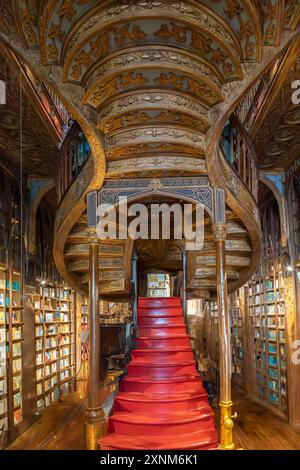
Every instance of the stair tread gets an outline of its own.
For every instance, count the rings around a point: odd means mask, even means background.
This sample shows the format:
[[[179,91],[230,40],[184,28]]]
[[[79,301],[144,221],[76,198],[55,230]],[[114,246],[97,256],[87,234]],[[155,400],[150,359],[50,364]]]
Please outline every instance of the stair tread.
[[[179,393],[170,393],[166,395],[154,393],[125,392],[122,392],[115,398],[127,401],[151,402],[155,401],[156,402],[162,403],[174,401],[178,401],[187,400],[187,401],[192,400],[196,398],[202,398],[207,397],[207,392],[201,393],[197,393],[193,392],[191,393],[187,392]]]
[[[194,360],[186,361],[180,361],[172,362],[166,363],[168,362],[148,361],[143,361],[131,360],[130,365],[145,367],[176,367],[190,365],[195,365],[195,364]]]
[[[139,329],[143,328],[144,329],[155,329],[172,328],[185,327],[187,326],[183,323],[179,323],[177,324],[167,324],[159,325],[155,324],[151,325],[143,325],[139,326]]]
[[[188,338],[188,336],[185,332],[184,334],[172,334],[164,336],[163,339],[177,339]],[[155,336],[156,337],[150,336],[140,336],[136,339],[141,340],[160,340],[163,338],[159,337]]]
[[[136,376],[128,376],[124,377],[125,382],[126,381],[131,381],[135,382],[137,381],[145,383],[173,383],[184,382],[188,380],[198,382],[198,380],[201,384],[200,376],[195,372],[195,374],[181,375],[183,376],[164,378],[156,378]]]
[[[168,424],[173,425],[180,424],[189,423],[202,420],[208,417],[213,417],[213,411],[207,403],[202,403],[197,410],[183,411],[168,412],[152,415],[136,412],[132,413],[116,411],[111,418],[111,420],[135,424],[134,423],[146,425],[161,425]],[[203,415],[200,415],[202,411]]]
[[[174,352],[190,352],[192,351],[191,347],[182,347],[178,346],[180,347],[167,347],[162,350],[154,349],[155,348],[143,349],[134,349],[134,352],[141,353],[158,353],[159,351],[159,354]]]
[[[99,442],[102,443],[112,444],[115,448],[122,449],[151,449],[160,450],[164,449],[173,450],[177,450],[193,448],[195,449],[200,447],[213,446],[216,450],[218,447],[217,433],[212,425],[212,429],[201,430],[197,432],[188,434],[179,434],[175,436],[171,435],[155,436],[147,436],[139,435],[138,437],[134,436],[127,436],[115,433],[102,438]]]
[[[138,300],[151,300],[149,301],[156,300],[163,300],[165,301],[177,299],[176,300],[180,299],[180,297],[155,297],[140,296],[139,295]]]

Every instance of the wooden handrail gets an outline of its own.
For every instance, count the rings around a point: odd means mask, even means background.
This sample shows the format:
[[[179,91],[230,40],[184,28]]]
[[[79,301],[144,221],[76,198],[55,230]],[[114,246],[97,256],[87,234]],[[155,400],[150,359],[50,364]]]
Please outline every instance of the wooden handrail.
[[[257,158],[255,150],[245,130],[235,115],[232,115],[224,129],[220,143],[221,153],[234,171],[241,179],[254,198],[257,203],[258,197],[258,175]]]
[[[61,202],[64,196],[72,184],[80,174],[90,156],[90,151],[88,143],[78,123],[75,121],[61,146],[59,160],[59,169],[58,188],[59,202]]]

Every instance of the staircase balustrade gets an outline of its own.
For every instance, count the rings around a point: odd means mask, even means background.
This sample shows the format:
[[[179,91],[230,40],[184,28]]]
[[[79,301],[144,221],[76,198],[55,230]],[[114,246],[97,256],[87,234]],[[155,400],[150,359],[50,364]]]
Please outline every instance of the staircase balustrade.
[[[44,83],[37,79],[30,69],[26,66],[22,67],[27,78],[35,92],[44,110],[49,117],[62,141],[64,139],[69,128],[68,124],[71,118],[70,114],[56,94],[48,87]]]
[[[257,203],[258,195],[258,175],[257,160],[255,151],[245,130],[236,117],[232,115],[225,127],[221,138],[220,145],[221,150],[224,157],[234,171],[243,182],[250,192]]]
[[[76,121],[74,122],[60,149],[59,176],[58,188],[59,200],[61,201],[69,188],[79,175],[83,169],[90,155],[90,148],[87,140]]]

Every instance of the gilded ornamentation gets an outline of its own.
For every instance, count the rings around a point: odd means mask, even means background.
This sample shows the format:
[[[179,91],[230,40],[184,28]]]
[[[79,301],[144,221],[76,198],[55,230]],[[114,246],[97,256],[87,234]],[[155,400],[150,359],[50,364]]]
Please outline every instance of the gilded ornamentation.
[[[89,52],[82,49],[78,56],[77,56],[75,65],[73,65],[70,75],[72,79],[78,81],[81,77],[85,69],[89,67],[92,63],[92,61],[97,59],[108,52],[110,43],[109,33],[105,32],[98,37],[93,41],[89,42],[90,48]]]
[[[180,70],[185,70],[188,72],[194,72],[196,71],[207,78],[220,87],[222,84],[222,80],[205,64],[196,58],[190,56],[188,52],[182,51],[172,51],[155,49],[144,49],[146,50],[134,51],[128,53],[123,51],[114,57],[110,58],[100,65],[91,75],[88,79],[87,85],[90,86],[102,77],[105,73],[120,70],[127,66],[133,66],[136,68],[142,65],[152,63],[154,67],[157,62],[158,67],[162,65],[170,67],[176,66],[180,67]],[[81,79],[81,73],[78,79]]]
[[[43,62],[46,63],[50,60],[50,63],[57,63],[60,59],[60,53],[63,42],[67,34],[67,29],[72,21],[79,18],[90,8],[90,4],[94,3],[96,0],[58,0],[56,1],[48,2],[45,6],[41,17],[39,21],[40,37],[44,38],[41,44],[41,54]],[[85,9],[81,6],[86,5]],[[48,43],[48,39],[50,39],[50,44]],[[77,5],[81,7],[77,9]]]
[[[185,85],[187,90],[188,90],[197,96],[201,96],[204,100],[210,104],[216,104],[219,100],[219,98],[214,91],[211,90],[207,84],[199,80],[197,81],[184,76],[180,76],[171,72],[167,74],[165,73],[159,74],[161,75],[153,80],[160,85],[165,86],[172,85],[176,90],[183,91]]]
[[[37,20],[35,10],[33,13],[33,7],[31,3],[30,2],[26,2],[23,9],[20,5],[20,13],[23,27],[25,35],[27,40],[31,46],[36,46],[38,42],[37,36],[36,21]]]
[[[206,119],[208,124],[209,114],[207,109],[198,102],[198,101],[180,94],[157,92],[150,92],[144,93],[140,92],[137,94],[131,94],[123,98],[116,99],[111,103],[102,109],[99,114],[99,122],[107,117],[127,111],[129,112],[141,108],[143,109],[148,108],[158,107],[161,109],[165,109],[177,108],[194,113]]]
[[[150,169],[169,169],[173,168],[178,171],[182,169],[185,171],[194,171],[198,173],[205,173],[206,169],[205,161],[198,159],[194,158],[190,158],[186,156],[182,157],[172,156],[173,157],[164,156],[162,157],[148,157],[128,159],[124,160],[120,160],[109,162],[108,167],[108,176],[113,173],[120,171],[127,172],[132,172],[133,170],[137,170],[141,172],[145,169],[149,170]]]
[[[290,28],[292,26],[293,22],[294,19],[300,7],[298,0],[287,0],[286,3],[285,8],[285,12],[284,23],[286,27],[286,28]]]
[[[277,15],[279,7],[279,2],[276,0],[265,0],[261,2],[264,15],[264,43],[269,45],[273,45],[275,41],[276,37],[276,31]]]
[[[136,73],[132,72],[125,75],[120,75],[114,79],[110,80],[105,84],[103,86],[99,86],[93,94],[89,100],[96,107],[100,105],[102,101],[103,101],[108,97],[113,96],[114,94],[127,88],[139,85],[142,85],[148,82],[148,79],[140,73]]]
[[[242,6],[238,0],[227,0],[227,6],[225,12],[230,20],[236,18],[238,22],[240,27],[239,32],[239,36],[240,40],[244,42],[245,60],[255,60],[255,44],[251,39],[254,33],[253,28],[249,20],[244,20],[242,14],[243,10]]]
[[[188,21],[198,28],[200,27],[208,32],[213,31],[216,36],[218,36],[221,41],[225,41],[229,46],[235,49],[235,43],[232,36],[214,16],[209,11],[201,9],[201,4],[196,6],[176,1],[141,0],[135,1],[132,0],[122,4],[122,7],[116,5],[109,7],[99,8],[99,11],[93,16],[92,20],[88,19],[83,22],[72,38],[72,44],[74,45],[83,39],[84,35],[91,32],[92,30],[101,28],[107,25],[114,20],[118,20],[127,19],[133,16],[142,16],[147,15],[155,17],[166,16],[166,11],[170,18],[178,19],[181,15]]]
[[[186,42],[188,38],[187,34],[191,35],[191,46],[199,52],[204,55],[211,54],[212,61],[219,65],[222,64],[224,73],[227,78],[233,76],[234,72],[233,67],[233,63],[229,59],[227,54],[219,47],[213,46],[213,40],[209,37],[207,37],[197,31],[191,30],[186,27],[182,27],[171,22],[170,25],[170,30],[168,24],[162,24],[160,30],[154,33],[154,35],[166,40],[167,39],[174,38],[177,42],[182,43]]]
[[[164,110],[166,111],[155,111],[152,115],[150,112],[142,111],[131,112],[125,115],[110,119],[104,123],[98,126],[105,134],[112,132],[126,126],[149,123],[172,123],[197,129],[203,133],[207,131],[209,126],[207,122],[205,122],[199,118],[196,118],[176,112]]]
[[[162,24],[159,31],[155,32],[154,35],[161,38],[166,39],[174,38],[177,42],[182,43],[186,42],[187,38],[187,36],[188,28],[179,26],[172,22],[170,24],[170,31],[169,29],[169,25],[167,24]]]
[[[199,151],[199,149],[191,146],[187,146],[179,144],[167,143],[144,143],[126,146],[125,146],[120,149],[115,149],[111,151],[107,148],[107,158],[112,159],[121,158],[127,155],[136,154],[147,154],[157,152],[174,153],[186,155],[192,155],[203,156],[203,152]]]
[[[211,226],[216,240],[219,241],[225,241],[227,237],[227,231],[226,224],[216,224]]]
[[[136,73],[132,72],[122,77],[120,77],[119,86],[122,90],[130,86],[135,85],[133,86],[139,85],[143,85],[149,81],[148,78],[144,77],[142,73]]]
[[[168,73],[163,73],[153,79],[154,83],[160,86],[172,87],[179,91],[189,90],[199,98],[201,98],[210,105],[215,104],[220,101],[220,97],[212,90],[209,87],[204,81],[199,80],[197,81],[184,76],[177,75],[172,72]],[[88,101],[96,107],[98,107],[104,100],[118,92],[132,87],[139,86],[149,83],[149,79],[141,73],[132,72],[125,75],[120,75],[115,78],[110,80],[101,86],[98,86],[89,98],[85,98],[84,102]]]
[[[147,37],[147,34],[142,31],[139,26],[135,25],[132,26],[132,29],[130,24],[126,24],[113,30],[114,38],[115,43],[119,46],[123,46],[128,40],[133,41],[138,41],[143,39]],[[131,32],[130,30],[131,27]]]
[[[204,135],[194,132],[182,130],[178,130],[173,128],[168,127],[164,127],[158,128],[140,128],[129,131],[120,132],[106,139],[106,143],[108,148],[119,147],[124,145],[128,145],[128,142],[133,142],[146,140],[151,142],[156,140],[160,141],[175,142],[179,141],[184,142],[191,144],[192,143],[197,147],[203,148],[204,142]]]

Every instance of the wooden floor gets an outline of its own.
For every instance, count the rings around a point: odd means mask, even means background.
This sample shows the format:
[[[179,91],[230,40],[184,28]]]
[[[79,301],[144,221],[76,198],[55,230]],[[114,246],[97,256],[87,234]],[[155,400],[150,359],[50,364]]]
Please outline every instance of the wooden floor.
[[[77,395],[72,394],[59,403],[54,404],[45,410],[39,420],[35,423],[17,440],[7,450],[31,449],[36,450],[84,450],[84,402],[80,401]],[[237,448],[242,448],[246,450],[300,450],[300,432],[295,431],[290,425],[279,418],[263,407],[244,398],[235,400],[235,409],[238,413],[238,419],[235,423],[234,432],[234,439]]]
[[[85,407],[85,403],[79,399],[77,392],[67,396],[60,401],[55,403],[44,410],[41,414],[40,418],[15,441],[6,450],[84,450],[84,437],[83,416]]]
[[[235,422],[234,427],[234,441],[237,448],[242,448],[245,450],[300,450],[300,430],[297,431],[284,421],[265,408],[244,398],[234,400],[234,409],[238,414],[238,418]]]

